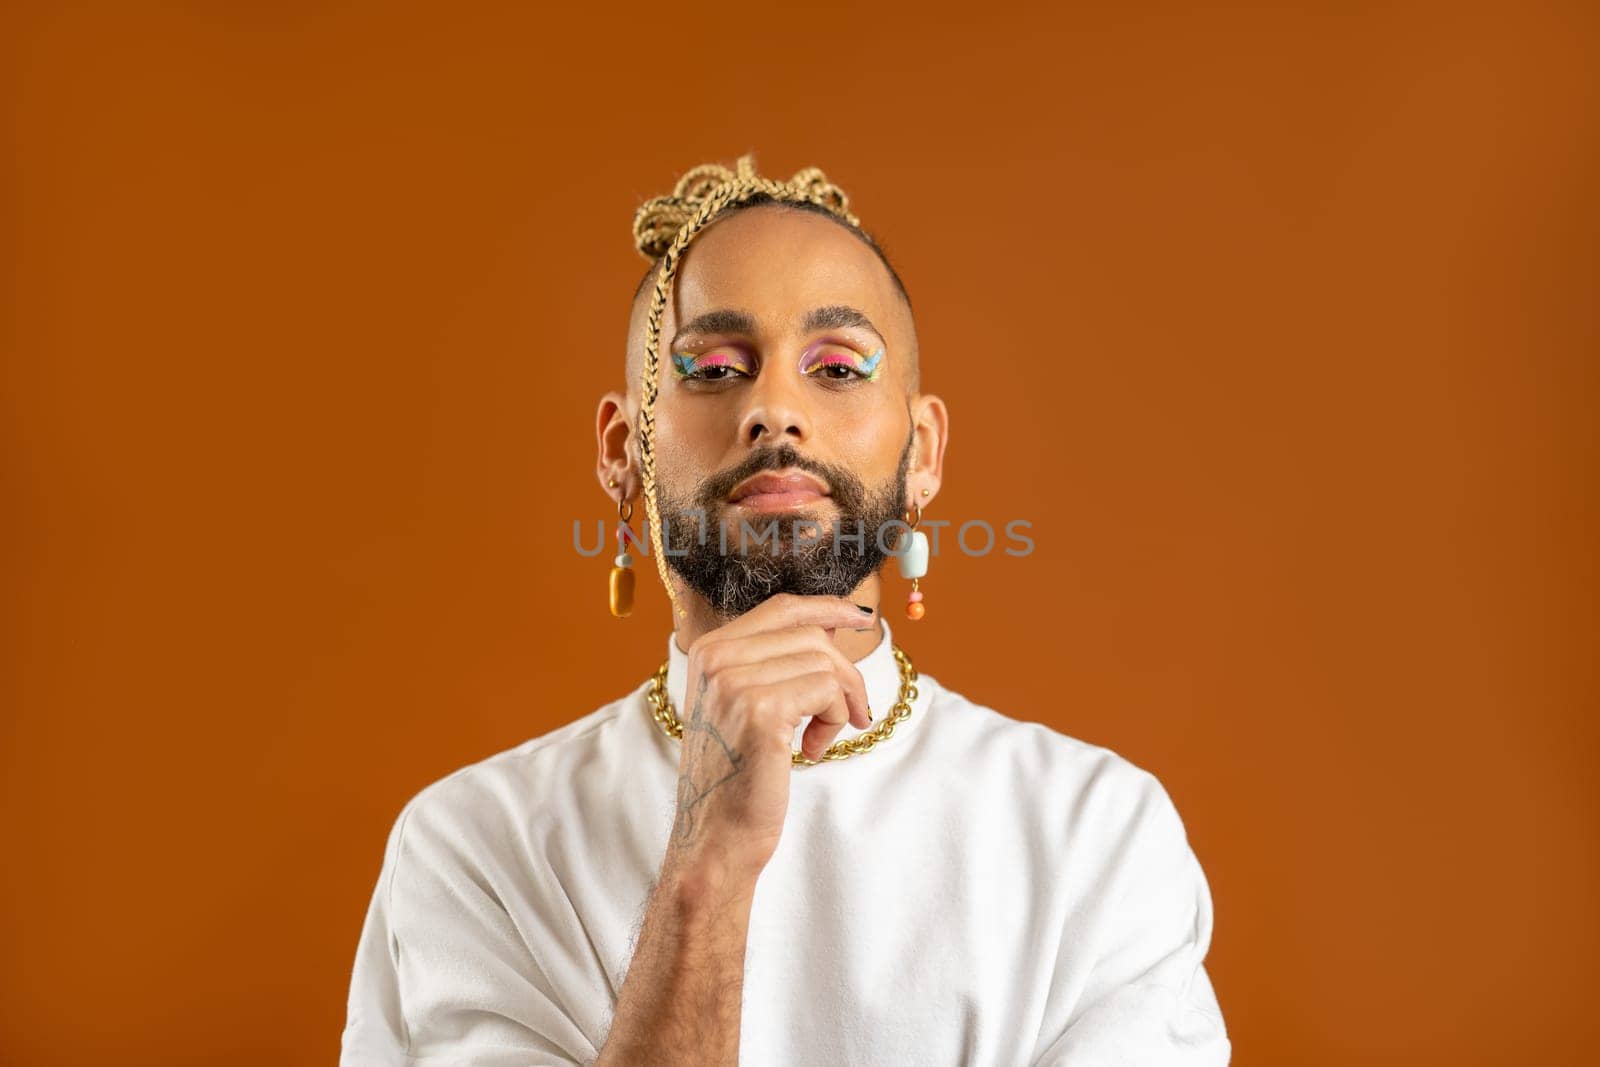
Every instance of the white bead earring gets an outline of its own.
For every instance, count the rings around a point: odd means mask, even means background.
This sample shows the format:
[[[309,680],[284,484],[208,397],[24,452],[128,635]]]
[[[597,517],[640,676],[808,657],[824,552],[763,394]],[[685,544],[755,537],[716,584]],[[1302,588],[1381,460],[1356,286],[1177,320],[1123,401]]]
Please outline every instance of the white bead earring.
[[[921,620],[925,614],[924,596],[919,587],[920,579],[927,574],[930,551],[927,535],[918,529],[922,515],[921,503],[915,503],[914,512],[907,520],[908,530],[902,535],[897,553],[897,563],[901,577],[910,579],[912,583],[905,611],[906,617],[911,620]],[[923,495],[927,495],[927,490],[923,490]]]

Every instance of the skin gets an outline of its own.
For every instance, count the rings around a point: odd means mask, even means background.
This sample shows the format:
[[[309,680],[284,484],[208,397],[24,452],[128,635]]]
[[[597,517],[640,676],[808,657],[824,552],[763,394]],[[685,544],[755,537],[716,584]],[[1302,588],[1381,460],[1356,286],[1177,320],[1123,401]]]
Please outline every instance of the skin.
[[[673,574],[679,603],[687,610],[674,635],[689,664],[676,818],[600,1063],[736,1064],[745,948],[755,883],[777,846],[788,804],[793,732],[805,723],[802,748],[813,759],[850,723],[863,730],[869,723],[865,686],[854,664],[879,643],[880,578],[874,573],[846,598],[775,596],[738,619],[723,619]],[[698,235],[683,258],[664,317],[656,422],[657,474],[662,486],[681,493],[757,451],[786,442],[808,457],[849,468],[870,487],[894,477],[909,434],[912,439],[905,498],[928,507],[939,491],[949,421],[942,399],[918,391],[917,343],[912,315],[877,256],[853,234],[826,218],[773,205],[725,215]],[[638,374],[644,360],[644,319],[652,289],[648,285],[633,306],[628,333],[628,389],[604,395],[597,410],[597,477],[611,498],[642,502],[637,454]],[[750,332],[680,335],[680,325],[717,310],[739,310],[755,320]],[[804,316],[818,308],[843,306],[861,311],[872,325],[803,330]],[[785,520],[797,513],[831,526],[838,511],[826,496],[774,506]],[[713,371],[707,380],[685,379],[681,370],[698,362],[740,369]],[[826,368],[831,364],[872,369],[869,379]],[[770,512],[746,516],[763,523]]]

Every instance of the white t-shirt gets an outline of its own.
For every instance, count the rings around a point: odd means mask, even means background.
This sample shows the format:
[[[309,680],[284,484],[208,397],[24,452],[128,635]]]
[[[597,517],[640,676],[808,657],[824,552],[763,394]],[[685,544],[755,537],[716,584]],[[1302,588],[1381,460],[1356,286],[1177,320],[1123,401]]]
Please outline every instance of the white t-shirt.
[[[870,753],[793,771],[789,810],[777,850],[758,880],[750,917],[740,1036],[741,1063],[752,1065],[1223,1065],[1231,1054],[1224,1023],[1203,963],[1213,928],[1209,888],[1170,798],[1156,778],[1110,751],[975,704],[922,673],[911,716]],[[674,818],[679,745],[655,724],[640,686],[579,720],[458,771],[425,788],[403,807],[391,832],[355,959],[342,1064],[511,1065],[589,1063],[602,1048]],[[895,703],[899,680],[887,626],[876,649],[859,661],[875,717]],[[669,636],[669,694],[682,710],[688,658]]]

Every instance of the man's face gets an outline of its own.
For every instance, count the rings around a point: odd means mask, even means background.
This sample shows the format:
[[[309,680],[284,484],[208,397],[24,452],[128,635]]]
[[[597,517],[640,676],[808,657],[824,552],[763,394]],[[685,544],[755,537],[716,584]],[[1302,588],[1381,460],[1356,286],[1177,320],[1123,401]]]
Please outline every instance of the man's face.
[[[902,515],[913,439],[909,400],[914,386],[916,341],[909,311],[874,252],[844,228],[813,214],[761,206],[728,215],[698,235],[681,264],[662,323],[660,390],[656,404],[657,494],[672,568],[722,616],[740,615],[778,592],[846,596],[883,563],[879,530]],[[641,355],[649,287],[636,307],[629,343]],[[893,544],[893,527],[881,539]]]

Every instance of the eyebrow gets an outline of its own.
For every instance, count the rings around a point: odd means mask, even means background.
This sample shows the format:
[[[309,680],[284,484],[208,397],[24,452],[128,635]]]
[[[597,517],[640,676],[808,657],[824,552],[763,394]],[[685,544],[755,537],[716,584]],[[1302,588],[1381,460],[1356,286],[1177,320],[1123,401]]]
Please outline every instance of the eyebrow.
[[[735,309],[718,309],[700,315],[687,322],[674,336],[671,347],[676,349],[691,335],[716,333],[750,335],[757,333],[758,325],[753,315]],[[802,332],[811,333],[829,329],[856,328],[868,330],[882,340],[882,334],[862,311],[846,305],[831,305],[812,309],[803,318],[801,324]]]
[[[832,305],[813,309],[807,313],[802,323],[802,331],[808,333],[831,329],[858,328],[868,330],[882,339],[882,335],[864,313],[855,308],[844,305]]]

